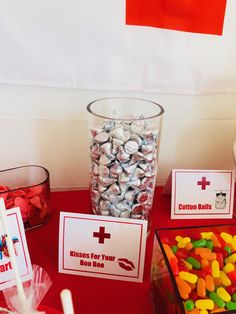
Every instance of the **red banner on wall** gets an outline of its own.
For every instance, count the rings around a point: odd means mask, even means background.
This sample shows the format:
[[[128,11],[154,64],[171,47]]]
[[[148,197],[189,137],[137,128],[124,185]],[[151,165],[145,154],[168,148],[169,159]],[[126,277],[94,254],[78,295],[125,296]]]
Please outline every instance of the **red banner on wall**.
[[[189,32],[222,35],[226,4],[226,0],[151,0],[126,0],[126,24],[131,25],[138,25],[177,30]]]

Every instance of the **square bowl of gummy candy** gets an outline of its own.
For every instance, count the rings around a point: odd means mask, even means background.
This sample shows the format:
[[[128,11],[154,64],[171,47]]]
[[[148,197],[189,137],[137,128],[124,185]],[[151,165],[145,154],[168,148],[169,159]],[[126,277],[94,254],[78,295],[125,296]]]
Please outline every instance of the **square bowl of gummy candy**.
[[[154,241],[151,271],[151,294],[156,314],[193,314],[236,313],[236,225],[214,225],[209,226],[161,229],[156,230]]]
[[[42,166],[34,165],[28,165],[2,170],[0,172],[0,197],[4,199],[6,209],[19,207],[23,221],[25,229],[29,229],[37,227],[41,225],[47,221],[50,215],[50,194],[49,171]]]

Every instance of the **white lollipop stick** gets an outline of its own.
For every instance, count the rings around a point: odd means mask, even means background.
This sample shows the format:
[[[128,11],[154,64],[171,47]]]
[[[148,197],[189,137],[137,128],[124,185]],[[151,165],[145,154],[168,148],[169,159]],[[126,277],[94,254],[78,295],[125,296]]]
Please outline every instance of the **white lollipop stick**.
[[[71,291],[67,289],[65,289],[61,291],[60,295],[63,309],[63,313],[66,314],[74,314],[74,310],[73,305]]]
[[[27,306],[26,298],[24,290],[20,276],[17,264],[16,258],[13,241],[9,231],[7,220],[6,210],[4,200],[3,198],[0,198],[0,215],[2,223],[3,229],[3,231],[6,236],[6,242],[9,255],[11,262],[12,268],[14,272],[14,278],[15,280],[19,298],[20,304],[22,310],[22,314],[26,314],[29,313]]]

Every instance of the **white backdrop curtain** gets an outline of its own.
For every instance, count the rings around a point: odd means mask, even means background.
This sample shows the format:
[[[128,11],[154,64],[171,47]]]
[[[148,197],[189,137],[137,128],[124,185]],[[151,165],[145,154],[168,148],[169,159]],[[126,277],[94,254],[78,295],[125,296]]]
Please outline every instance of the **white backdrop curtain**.
[[[138,90],[147,91],[196,94],[203,93],[236,93],[236,0],[228,0],[227,5],[223,32],[222,36],[189,33],[185,32],[148,27],[125,25],[125,1],[98,0],[42,0],[38,1],[26,0],[0,0],[0,83],[79,88],[84,89]]]

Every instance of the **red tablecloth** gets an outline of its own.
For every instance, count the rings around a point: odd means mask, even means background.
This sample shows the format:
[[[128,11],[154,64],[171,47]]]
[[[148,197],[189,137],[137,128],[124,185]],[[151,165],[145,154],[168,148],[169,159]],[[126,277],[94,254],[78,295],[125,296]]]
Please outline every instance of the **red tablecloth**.
[[[49,274],[53,282],[52,286],[43,301],[44,305],[60,310],[62,310],[59,294],[62,289],[67,288],[71,290],[76,314],[91,314],[89,313],[104,314],[149,314],[153,313],[152,303],[150,295],[150,268],[154,233],[155,229],[161,227],[174,227],[194,225],[204,225],[224,223],[232,223],[236,224],[236,219],[206,220],[170,220],[170,206],[171,200],[170,196],[162,195],[162,188],[157,188],[155,194],[152,218],[152,227],[150,235],[147,240],[146,257],[145,262],[144,279],[143,283],[136,283],[104,279],[79,276],[62,274],[58,273],[58,246],[59,224],[59,212],[64,211],[84,213],[91,213],[90,204],[89,191],[52,192],[52,215],[49,221],[43,226],[26,232],[27,240],[32,263],[37,264],[44,268]]]

